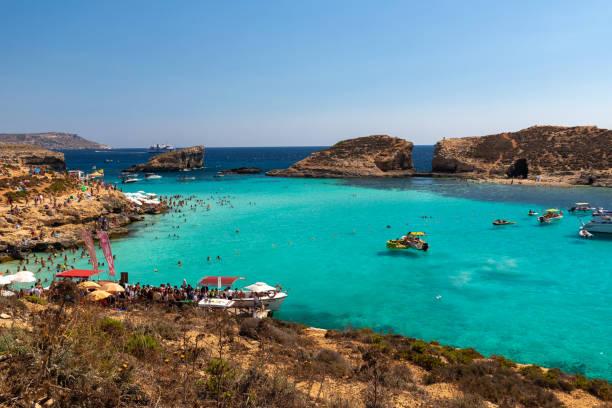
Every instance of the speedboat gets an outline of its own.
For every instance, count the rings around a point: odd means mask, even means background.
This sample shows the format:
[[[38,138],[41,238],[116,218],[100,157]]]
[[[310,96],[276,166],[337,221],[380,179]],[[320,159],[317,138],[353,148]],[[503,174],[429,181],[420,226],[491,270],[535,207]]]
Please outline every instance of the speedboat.
[[[557,221],[563,218],[563,212],[557,209],[547,209],[545,213],[537,218],[538,222],[542,223],[550,223],[553,221]]]
[[[498,219],[494,221],[493,220],[493,225],[499,226],[500,225],[507,225],[516,224],[515,222],[504,220]]]
[[[147,173],[145,176],[146,179],[159,179],[163,177],[154,173]]]
[[[126,178],[121,182],[126,183],[132,183],[136,182],[141,181],[140,179],[131,177],[130,178]]]
[[[426,234],[422,232],[410,232],[400,239],[392,240],[388,240],[386,245],[387,249],[400,250],[411,248],[418,250],[427,251],[429,248],[429,244],[425,242],[424,238]]]
[[[612,233],[612,211],[610,210],[600,209],[592,213],[592,220],[585,224],[581,222],[584,225],[580,228],[590,233]]]
[[[182,176],[177,178],[179,179],[177,180],[182,181],[195,180],[195,176]]]
[[[588,213],[596,210],[598,209],[594,207],[589,204],[589,203],[584,202],[582,203],[576,203],[573,207],[569,209],[569,212],[578,213]]]
[[[247,279],[243,277],[234,277],[206,276],[197,285],[212,288],[222,295],[227,295],[227,297],[219,296],[202,299],[197,305],[201,307],[230,308],[253,308],[258,306],[262,306],[266,309],[272,311],[278,311],[283,302],[287,297],[287,293],[282,291],[280,284],[274,287],[262,282],[258,282],[254,284],[247,286],[241,291],[233,291],[228,295],[229,291],[222,288],[230,289],[236,281]]]
[[[530,209],[528,215],[531,216],[535,216],[539,215],[539,213],[531,210]]]

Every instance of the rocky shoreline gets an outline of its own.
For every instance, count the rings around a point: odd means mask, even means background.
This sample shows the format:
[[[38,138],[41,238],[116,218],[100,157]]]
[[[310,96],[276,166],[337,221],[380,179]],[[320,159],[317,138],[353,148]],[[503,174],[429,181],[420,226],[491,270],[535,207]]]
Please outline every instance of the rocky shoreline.
[[[31,165],[30,146],[26,146],[26,155],[15,154],[10,157],[4,155],[0,167],[0,262],[23,259],[26,253],[51,250],[57,251],[69,248],[75,248],[83,244],[80,234],[83,229],[103,228],[111,238],[128,233],[127,224],[141,220],[144,213],[158,213],[165,210],[165,204],[138,206],[131,201],[114,185],[106,183],[102,180],[80,180],[63,172],[54,172],[53,168],[64,167],[62,154],[51,152],[35,147],[37,153],[36,170]],[[54,160],[42,165],[41,157],[50,157]]]
[[[579,186],[612,187],[612,130],[600,129],[594,126],[563,127],[557,126],[535,126],[523,130],[479,137],[446,138],[436,143],[431,172],[415,172],[412,163],[412,143],[404,140],[383,135],[377,135],[342,141],[331,147],[315,153],[288,168],[268,171],[266,176],[315,178],[392,177],[412,177],[455,178],[496,183],[511,183],[553,186]]]
[[[436,144],[432,164],[432,172],[452,174],[460,178],[477,179],[494,182],[506,180],[530,180],[529,184],[580,185],[612,187],[612,131],[591,126],[564,127],[556,126],[535,126],[518,131],[477,137],[449,138],[440,141]]]

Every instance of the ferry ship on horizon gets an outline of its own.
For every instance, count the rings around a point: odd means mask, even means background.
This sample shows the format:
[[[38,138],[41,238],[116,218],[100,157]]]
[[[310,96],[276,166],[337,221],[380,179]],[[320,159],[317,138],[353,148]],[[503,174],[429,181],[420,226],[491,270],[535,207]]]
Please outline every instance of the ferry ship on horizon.
[[[165,152],[174,151],[175,147],[171,145],[165,144],[154,144],[149,147],[148,152],[151,153],[161,153]]]

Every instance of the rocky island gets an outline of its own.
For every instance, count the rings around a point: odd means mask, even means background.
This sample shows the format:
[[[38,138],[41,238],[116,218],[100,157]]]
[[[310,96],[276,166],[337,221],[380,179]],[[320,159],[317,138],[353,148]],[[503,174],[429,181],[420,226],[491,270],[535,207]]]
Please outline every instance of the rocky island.
[[[87,140],[76,134],[59,132],[48,132],[46,133],[37,133],[7,134],[9,133],[0,134],[0,142],[35,145],[46,149],[57,150],[72,150],[95,149],[112,149],[99,143]]]
[[[560,183],[600,186],[612,186],[612,130],[600,129],[594,126],[561,127],[557,126],[535,126],[515,132],[508,132],[478,137],[448,138],[436,143],[432,167],[433,172],[452,174],[462,177],[496,180],[509,180],[515,178],[537,181],[541,180]]]
[[[203,146],[195,146],[187,148],[181,149],[156,155],[150,158],[147,163],[134,165],[124,170],[128,172],[173,172],[190,169],[198,169],[203,167],[204,163],[204,154],[205,150]]]
[[[237,167],[239,168],[234,168],[227,170],[223,170],[218,173],[226,175],[250,174],[257,174],[261,173],[262,170],[260,168],[248,167]]]
[[[386,135],[373,135],[369,136],[341,141],[329,148],[314,153],[305,159],[298,162],[286,169],[271,170],[266,173],[267,176],[290,177],[321,178],[386,177],[401,177],[410,176],[415,173],[412,158],[413,143],[397,138]]]

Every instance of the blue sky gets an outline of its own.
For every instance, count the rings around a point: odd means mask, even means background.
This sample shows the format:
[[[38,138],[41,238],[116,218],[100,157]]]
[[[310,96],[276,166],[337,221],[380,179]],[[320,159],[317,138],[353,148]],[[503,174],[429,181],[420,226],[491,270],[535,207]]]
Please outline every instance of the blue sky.
[[[117,147],[143,146],[159,142],[179,145],[236,146],[328,145],[343,139],[382,132],[421,144],[432,144],[443,137],[479,135],[524,128],[535,124],[592,125],[612,129],[612,1],[536,1],[282,1],[54,1],[0,0],[0,132],[68,131]]]

